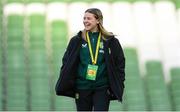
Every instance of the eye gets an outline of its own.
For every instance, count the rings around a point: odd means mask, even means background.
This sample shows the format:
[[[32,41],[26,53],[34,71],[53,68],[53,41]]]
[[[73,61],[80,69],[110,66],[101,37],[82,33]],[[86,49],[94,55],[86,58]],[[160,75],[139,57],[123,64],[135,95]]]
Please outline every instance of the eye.
[[[91,17],[87,17],[88,20],[91,20]]]

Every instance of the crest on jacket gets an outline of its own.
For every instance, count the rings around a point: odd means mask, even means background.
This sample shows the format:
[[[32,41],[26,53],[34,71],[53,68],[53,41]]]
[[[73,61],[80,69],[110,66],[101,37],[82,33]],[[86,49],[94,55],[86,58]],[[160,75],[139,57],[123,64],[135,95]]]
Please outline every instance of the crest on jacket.
[[[85,44],[82,44],[82,48],[83,48],[87,47],[87,43],[83,43]]]
[[[104,53],[104,47],[103,42],[100,42],[100,46],[99,53]]]

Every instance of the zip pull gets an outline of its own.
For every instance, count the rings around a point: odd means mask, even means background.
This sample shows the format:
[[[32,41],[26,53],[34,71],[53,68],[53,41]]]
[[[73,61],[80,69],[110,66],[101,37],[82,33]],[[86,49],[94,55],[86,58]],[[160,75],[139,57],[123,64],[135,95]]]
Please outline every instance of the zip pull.
[[[109,52],[109,54],[111,54],[111,50],[112,49],[108,48]]]

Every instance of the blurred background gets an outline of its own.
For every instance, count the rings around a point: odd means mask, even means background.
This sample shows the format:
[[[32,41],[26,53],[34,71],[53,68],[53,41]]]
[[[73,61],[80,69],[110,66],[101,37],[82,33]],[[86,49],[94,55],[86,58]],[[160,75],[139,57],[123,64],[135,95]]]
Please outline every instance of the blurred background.
[[[87,8],[94,7],[101,9],[104,16],[104,27],[109,31],[114,33],[123,47],[126,59],[126,76],[124,98],[123,104],[113,100],[110,105],[110,110],[119,111],[164,111],[166,110],[171,111],[180,110],[180,25],[180,0],[0,0],[0,11],[0,110],[17,110],[15,111],[24,110],[57,110],[72,111],[76,110],[75,108],[74,99],[55,95],[54,87],[59,75],[62,57],[70,38],[83,28],[83,18],[84,12]]]

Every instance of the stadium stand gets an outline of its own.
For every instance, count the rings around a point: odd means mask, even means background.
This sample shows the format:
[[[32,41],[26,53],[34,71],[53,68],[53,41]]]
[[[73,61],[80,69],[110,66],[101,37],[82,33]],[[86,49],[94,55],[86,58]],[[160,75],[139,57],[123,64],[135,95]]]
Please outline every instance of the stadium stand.
[[[147,91],[146,91],[148,98],[149,98],[147,102],[149,102],[150,110],[155,111],[155,110],[158,111],[172,110],[171,103],[170,99],[169,94],[166,83],[165,82],[163,74],[162,63],[157,61],[150,61],[146,63],[146,69],[147,73],[145,77],[146,79],[145,78],[146,82],[145,80],[147,87]]]
[[[147,110],[147,105],[145,95],[144,86],[143,81],[140,75],[140,73],[138,61],[138,55],[135,49],[131,48],[127,48],[125,49],[124,49],[126,60],[126,77],[125,86],[126,84],[125,91],[125,102],[124,100],[125,106],[125,110],[130,110],[130,111],[134,110],[138,111],[139,110]]]
[[[7,63],[8,69],[7,83],[7,109],[10,110],[26,110],[26,106],[27,104],[26,100],[27,96],[26,91],[26,78],[24,66],[25,66],[24,60],[24,53],[23,34],[24,34],[23,30],[24,22],[23,24],[24,19],[23,16],[19,15],[10,15],[9,17],[8,15],[7,32]]]
[[[30,79],[31,97],[31,106],[30,106],[32,110],[50,110],[50,106],[51,102],[50,98],[50,94],[49,75],[49,71],[47,61],[46,49],[45,40],[45,16],[40,14],[33,14],[28,17],[29,23],[29,37],[30,35],[29,43],[30,47],[29,48],[29,59]]]
[[[170,86],[171,84],[170,88],[172,89],[170,89],[172,97],[173,104],[174,108],[174,110],[179,111],[180,109],[180,82],[179,84],[180,78],[180,68],[172,68],[171,71],[171,81]]]

